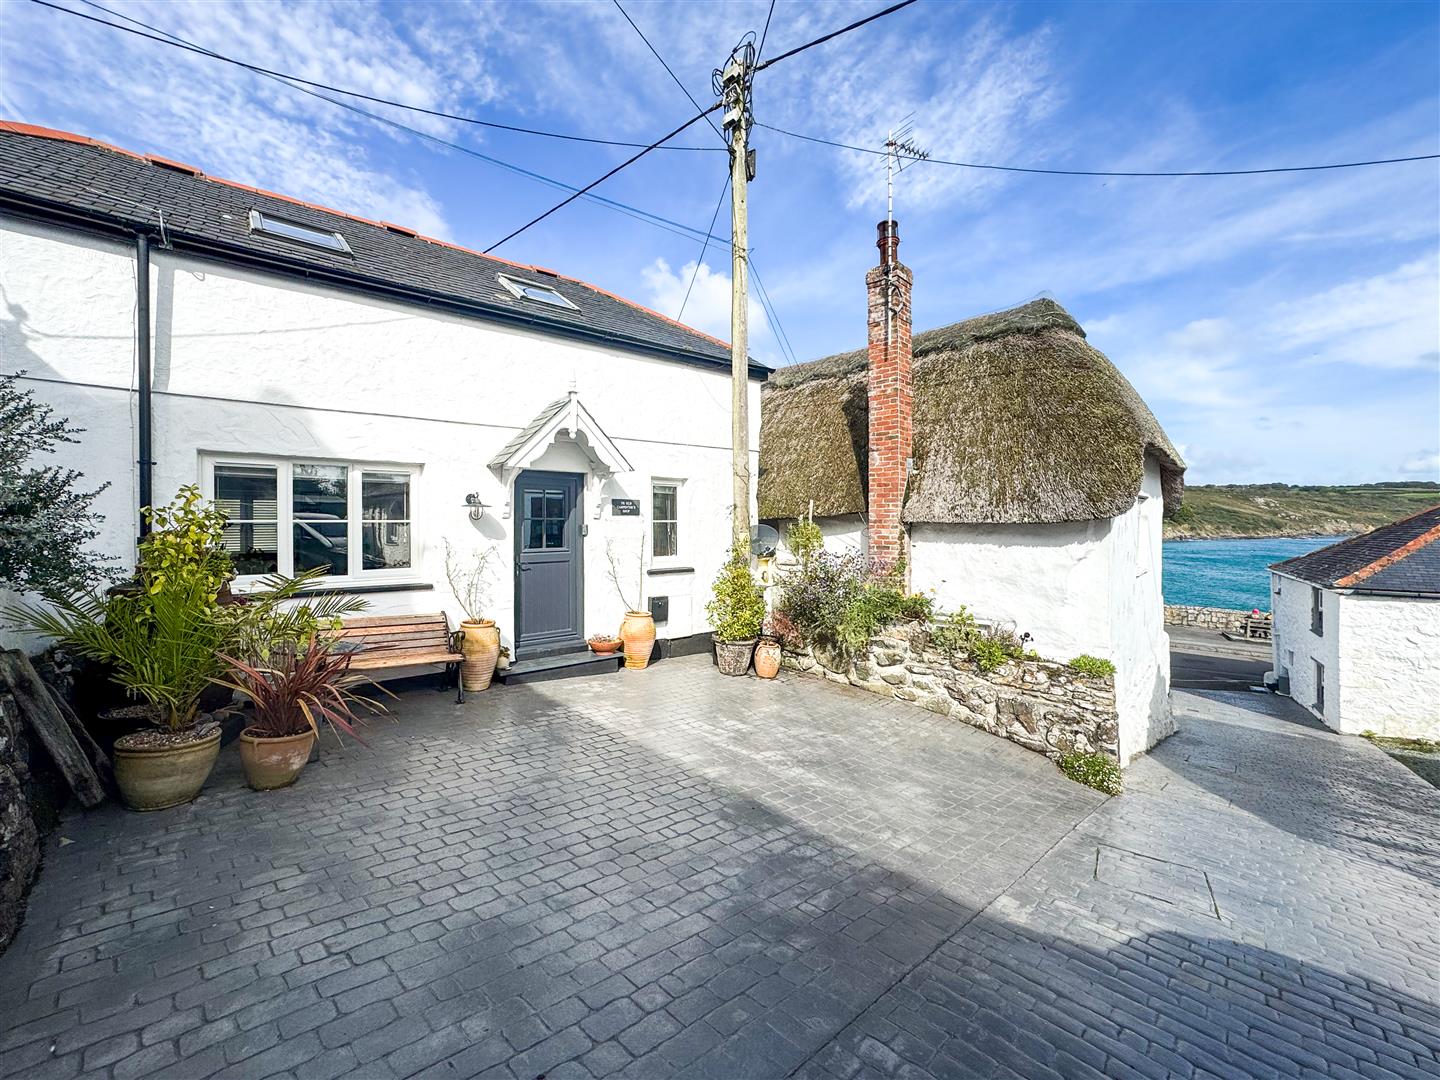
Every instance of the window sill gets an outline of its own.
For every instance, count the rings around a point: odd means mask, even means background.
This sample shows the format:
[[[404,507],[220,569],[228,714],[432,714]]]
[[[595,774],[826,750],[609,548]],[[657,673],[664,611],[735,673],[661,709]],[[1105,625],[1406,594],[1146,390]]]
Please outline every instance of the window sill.
[[[435,586],[432,582],[414,581],[387,581],[383,582],[357,582],[330,584],[307,588],[301,592],[300,596],[320,596],[417,591],[433,591]],[[258,580],[254,585],[242,582],[234,590],[237,596],[244,596],[257,590]]]
[[[660,576],[686,574],[694,574],[695,568],[691,566],[660,566],[658,567],[652,567],[647,570],[647,576]]]

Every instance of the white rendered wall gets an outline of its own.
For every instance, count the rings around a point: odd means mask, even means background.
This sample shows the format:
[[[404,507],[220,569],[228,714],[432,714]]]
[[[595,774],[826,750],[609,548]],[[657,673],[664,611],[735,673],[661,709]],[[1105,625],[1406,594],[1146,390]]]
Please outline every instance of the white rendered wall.
[[[458,609],[443,582],[443,541],[494,545],[498,559],[491,605],[508,643],[513,625],[513,531],[504,513],[509,494],[487,463],[516,432],[572,387],[635,470],[585,487],[585,632],[614,631],[624,610],[606,576],[606,540],[648,544],[651,478],[682,481],[681,552],[670,564],[695,571],[646,580],[643,593],[671,595],[671,615],[660,636],[680,636],[705,629],[703,603],[728,545],[730,482],[729,370],[715,371],[274,278],[156,251],[152,262],[156,501],[167,501],[181,485],[200,482],[202,453],[405,464],[421,469],[414,497],[416,583],[432,589],[371,595],[373,613]],[[107,519],[96,546],[132,562],[135,530],[134,256],[127,245],[0,218],[0,282],[9,310],[0,311],[0,368],[28,371],[25,385],[89,432],[62,460],[86,473],[89,483],[112,482],[98,504]],[[540,464],[579,469],[589,464],[571,448],[558,447]],[[754,462],[760,421],[759,383],[750,383],[750,445]],[[611,497],[638,498],[642,517],[611,519]],[[474,490],[490,508],[481,523],[471,523],[462,500]]]
[[[931,593],[940,611],[952,611],[963,605],[981,621],[1013,623],[1017,631],[1033,635],[1031,646],[1044,657],[1065,661],[1085,652],[1111,659],[1110,612],[1110,549],[1113,521],[1105,521],[1038,525],[914,525],[910,530],[911,586],[914,591]]]
[[[824,541],[824,551],[835,554],[864,554],[868,547],[865,518],[862,514],[817,518],[814,522],[820,527]],[[795,519],[783,519],[769,523],[776,527],[781,536],[776,560],[783,565],[795,562],[787,542],[788,528],[795,523]]]
[[[1110,603],[1111,651],[1094,653],[1112,660],[1116,667],[1116,698],[1120,732],[1119,747],[1121,764],[1126,764],[1175,730],[1169,695],[1170,673],[1169,639],[1164,624],[1161,571],[1164,504],[1160,469],[1153,458],[1147,458],[1140,497],[1132,508],[1114,520],[1110,541],[1111,576]]]
[[[1369,731],[1388,736],[1440,739],[1440,600],[1343,594],[1338,597],[1340,641],[1338,713],[1335,725],[1339,731],[1352,734]]]
[[[1341,703],[1341,666],[1339,660],[1343,630],[1337,593],[1327,590],[1322,593],[1323,633],[1317,636],[1311,629],[1312,588],[1310,584],[1282,574],[1271,573],[1272,654],[1276,674],[1289,674],[1291,698],[1330,726],[1338,729]],[[1325,709],[1323,713],[1315,707],[1317,699],[1315,661],[1323,665],[1325,673]]]

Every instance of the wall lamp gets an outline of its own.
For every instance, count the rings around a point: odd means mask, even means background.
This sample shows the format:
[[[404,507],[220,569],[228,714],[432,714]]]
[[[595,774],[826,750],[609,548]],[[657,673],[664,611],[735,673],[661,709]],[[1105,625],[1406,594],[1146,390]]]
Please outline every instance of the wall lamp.
[[[484,515],[487,505],[482,502],[479,492],[473,492],[465,495],[465,504],[469,510],[469,518],[473,521],[480,521]]]

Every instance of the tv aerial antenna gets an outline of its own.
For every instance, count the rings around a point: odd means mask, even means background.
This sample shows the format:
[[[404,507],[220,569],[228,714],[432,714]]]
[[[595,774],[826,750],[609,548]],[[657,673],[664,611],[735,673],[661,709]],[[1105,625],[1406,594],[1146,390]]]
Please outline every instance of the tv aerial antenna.
[[[884,143],[887,191],[887,222],[893,223],[894,189],[894,177],[916,161],[927,160],[931,153],[917,145],[913,140],[914,120],[915,113],[912,112],[903,118],[898,126],[890,130]]]

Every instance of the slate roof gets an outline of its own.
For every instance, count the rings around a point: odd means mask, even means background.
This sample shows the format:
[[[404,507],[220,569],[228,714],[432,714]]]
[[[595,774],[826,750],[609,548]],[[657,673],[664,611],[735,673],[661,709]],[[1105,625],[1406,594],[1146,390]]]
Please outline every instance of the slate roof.
[[[509,460],[512,454],[527,443],[567,406],[569,398],[559,398],[548,405],[526,426],[496,453],[489,464],[493,468],[500,466]]]
[[[164,238],[177,248],[221,259],[229,257],[354,288],[376,287],[401,300],[423,303],[430,297],[456,302],[467,313],[640,348],[707,365],[729,365],[729,344],[592,285],[543,268],[483,255],[390,223],[374,221],[203,174],[194,167],[152,155],[139,155],[75,134],[0,121],[0,210],[11,208],[46,218],[109,228],[146,228],[159,237],[163,215]],[[250,209],[342,235],[353,253],[348,255],[250,232]],[[576,311],[516,297],[497,281],[498,273],[546,285],[576,305]],[[752,361],[751,376],[763,377],[769,370]]]
[[[1440,504],[1409,517],[1307,554],[1273,564],[1271,569],[1314,585],[1365,594],[1404,594],[1440,598]]]

